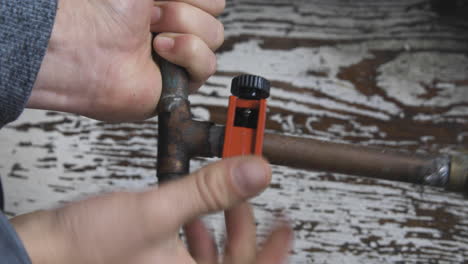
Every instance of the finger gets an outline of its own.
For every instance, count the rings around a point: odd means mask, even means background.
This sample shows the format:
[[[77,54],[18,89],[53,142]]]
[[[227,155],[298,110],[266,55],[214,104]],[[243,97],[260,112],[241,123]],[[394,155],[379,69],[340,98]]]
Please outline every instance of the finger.
[[[173,63],[183,67],[187,70],[190,76],[191,82],[198,85],[205,82],[209,77],[215,73],[216,69],[216,56],[206,45],[202,40],[195,36],[186,34],[164,33],[157,35],[154,41],[154,47],[156,51],[160,56]]]
[[[210,49],[215,50],[220,47],[224,40],[224,28],[221,22],[209,14],[197,8],[187,4],[178,2],[164,2],[154,5],[152,12],[151,31],[159,33],[166,32],[189,34],[197,36],[207,44]]]
[[[243,203],[225,212],[226,226],[227,230],[228,240],[226,247],[225,259],[224,263],[231,264],[235,264],[254,263],[256,256],[256,229],[254,215],[251,206],[247,203]]]
[[[176,263],[193,264],[197,264],[190,255],[187,251],[183,242],[178,238],[172,238],[169,240],[167,240],[162,243],[158,243],[158,245],[154,247],[149,247],[141,253],[136,255],[131,261],[124,262],[124,261],[118,262],[121,263],[144,264],[165,263]]]
[[[256,195],[267,187],[271,178],[271,171],[266,161],[258,157],[234,157],[236,158],[225,159],[211,164],[179,180],[167,183],[158,189],[149,191],[141,194],[142,213],[149,229],[156,222],[161,226],[166,226],[166,232],[173,232],[177,230],[186,223],[204,214],[228,209],[241,202]]]
[[[224,0],[171,0],[174,2],[180,2],[188,4],[194,6],[203,10],[214,16],[220,15],[224,10],[225,9],[226,1]],[[157,1],[155,2],[159,2],[161,1]]]
[[[218,258],[218,254],[217,250],[216,245],[212,236],[205,226],[201,220],[197,218],[191,222],[184,226],[184,230],[187,240],[188,247],[190,253],[197,263],[204,264],[213,264],[217,263]]]
[[[285,225],[276,229],[269,237],[264,245],[263,249],[259,253],[257,259],[257,264],[281,264],[286,263],[289,253],[292,247],[292,243],[293,231],[289,226]]]

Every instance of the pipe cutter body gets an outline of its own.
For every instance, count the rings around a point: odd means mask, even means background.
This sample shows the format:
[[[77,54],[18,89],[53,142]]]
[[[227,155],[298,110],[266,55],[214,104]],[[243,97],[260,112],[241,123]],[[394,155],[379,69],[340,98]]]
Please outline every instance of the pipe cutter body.
[[[264,131],[265,130],[267,99],[269,96],[270,85],[268,81],[262,77],[251,75],[242,75],[233,79],[231,89],[232,95],[229,99],[229,105],[228,109],[222,157],[225,158],[243,155],[262,155]]]

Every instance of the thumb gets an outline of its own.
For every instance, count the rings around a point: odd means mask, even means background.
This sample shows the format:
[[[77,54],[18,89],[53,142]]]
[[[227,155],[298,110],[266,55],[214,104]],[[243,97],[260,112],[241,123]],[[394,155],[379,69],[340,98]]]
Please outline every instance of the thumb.
[[[250,157],[237,157],[223,160],[211,164],[179,180],[165,184],[159,188],[143,194],[145,198],[143,199],[146,206],[147,220],[154,223],[158,223],[172,230],[176,230],[192,219],[204,214],[225,210],[258,194],[267,187],[271,179],[271,170],[267,162],[261,158],[252,156]]]

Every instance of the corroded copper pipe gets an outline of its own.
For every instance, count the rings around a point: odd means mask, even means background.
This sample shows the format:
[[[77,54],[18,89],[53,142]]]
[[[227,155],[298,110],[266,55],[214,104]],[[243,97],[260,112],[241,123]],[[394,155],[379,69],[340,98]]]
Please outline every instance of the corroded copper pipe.
[[[264,155],[274,164],[285,165],[299,168],[356,175],[398,181],[438,186],[443,186],[447,185],[450,166],[450,158],[444,155],[436,156],[411,154],[405,152],[335,143],[316,140],[312,139],[295,137],[273,134],[266,134],[264,141]]]
[[[188,98],[188,75],[184,69],[166,61],[160,58],[159,63],[163,80],[162,79],[163,87],[159,103],[158,113],[158,152],[157,175],[160,182],[178,178],[189,173],[190,156],[188,145],[183,143],[184,134],[183,127],[187,127],[187,123],[191,123],[191,116]]]
[[[209,122],[201,122],[192,120],[188,98],[188,75],[186,71],[180,67],[160,58],[156,58],[160,67],[163,79],[163,87],[159,104],[158,113],[158,152],[157,177],[160,182],[176,179],[189,173],[190,161],[192,157],[200,156],[211,157],[220,155],[224,136],[224,129]]]
[[[264,139],[263,155],[273,164],[298,168],[347,174],[405,182],[436,186],[447,186],[450,172],[450,157],[446,155],[420,155],[399,151],[321,141],[313,139],[266,133]],[[186,144],[191,151],[191,156],[220,157],[222,153],[222,146],[224,138],[224,127],[205,122],[194,122],[194,124],[183,124],[183,130],[187,132],[180,144]],[[191,130],[188,126],[192,126]]]
[[[298,168],[347,174],[405,182],[437,186],[457,190],[468,190],[468,155],[449,156],[445,155],[424,155],[410,154],[405,152],[320,141],[312,139],[286,136],[275,134],[265,134],[263,154],[274,164],[289,166]],[[221,157],[224,138],[224,127],[208,122],[199,122],[191,119],[190,106],[188,99],[188,77],[185,70],[161,59],[160,64],[163,80],[163,89],[159,105],[158,173],[158,179],[162,182],[180,177],[189,173],[190,159],[195,156],[214,157]]]
[[[444,187],[449,184],[450,166],[451,158],[446,155],[420,155],[399,151],[321,141],[313,139],[288,136],[270,133],[266,133],[264,139],[263,155],[273,164],[288,166],[304,169],[339,173],[413,183]],[[201,156],[214,157],[220,157],[222,153],[222,145],[224,137],[224,130],[222,126],[211,127],[210,137],[205,137],[194,152]],[[209,151],[203,146],[217,146]],[[208,133],[200,131],[198,133]],[[201,153],[204,148],[205,152]]]

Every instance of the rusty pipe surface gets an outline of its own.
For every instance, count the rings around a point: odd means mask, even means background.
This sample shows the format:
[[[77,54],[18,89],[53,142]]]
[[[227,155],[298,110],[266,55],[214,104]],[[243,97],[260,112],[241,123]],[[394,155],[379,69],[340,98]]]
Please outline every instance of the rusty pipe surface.
[[[222,152],[222,146],[224,135],[224,127],[218,126],[210,122],[203,122],[192,120],[190,109],[190,104],[188,98],[189,93],[188,80],[188,74],[184,69],[165,60],[160,58],[155,58],[159,63],[163,80],[163,86],[158,111],[158,152],[157,175],[159,181],[163,182],[175,179],[190,173],[190,158],[198,156],[210,157],[217,156]]]
[[[266,133],[264,139],[263,155],[273,164],[288,166],[303,169],[347,174],[382,179],[441,187],[457,191],[468,191],[468,155],[461,155],[451,156],[443,154],[437,155],[429,155],[415,154],[401,151],[322,141],[313,139]],[[167,117],[167,113],[162,115],[160,126],[158,177],[162,181],[179,177],[188,173],[190,158],[198,156],[209,157],[221,157],[224,140],[224,127],[216,125],[210,122],[191,121],[188,103],[175,104],[176,111]]]
[[[189,173],[190,158],[188,146],[183,143],[184,133],[181,125],[191,121],[190,105],[188,99],[188,75],[185,70],[163,59],[158,59],[159,64],[162,76],[162,91],[158,107],[158,151],[157,174],[158,180],[162,182],[178,178]]]
[[[441,187],[454,191],[468,192],[468,153],[428,155],[417,154],[394,150],[329,142],[312,139],[273,134],[265,134],[263,154],[274,164],[306,169],[339,173],[404,182]]]
[[[428,155],[414,154],[400,151],[383,149],[339,143],[327,142],[309,138],[295,137],[270,133],[266,133],[264,139],[263,154],[272,164],[288,166],[303,169],[339,173],[404,182],[443,187],[452,187],[449,189],[464,189],[461,183],[454,184],[455,178],[459,181],[467,182],[465,177],[468,173],[467,165],[461,167],[456,174],[464,176],[451,177],[451,164],[453,157],[446,155]],[[204,157],[220,157],[222,153],[222,146],[224,138],[224,128],[217,125],[215,129],[211,128],[211,137],[205,139],[198,145],[199,151],[205,150]],[[203,146],[217,146],[209,151]]]
[[[454,190],[468,190],[468,155],[449,156],[445,155],[419,155],[398,151],[359,146],[321,141],[313,139],[296,137],[267,133],[264,138],[263,154],[274,164],[299,168],[355,175],[397,181],[444,187]],[[190,104],[188,100],[188,75],[184,69],[162,59],[158,59],[163,79],[163,88],[159,105],[159,129],[157,174],[160,182],[178,178],[189,173],[190,159],[197,156],[212,157],[221,157],[224,140],[224,127],[208,122],[195,121],[191,119]]]
[[[264,141],[264,154],[273,164],[284,165],[300,168],[355,175],[405,182],[444,187],[448,184],[450,171],[450,157],[447,155],[440,155],[434,156],[413,154],[400,151],[382,149],[321,141],[312,139],[273,134],[266,134]]]

